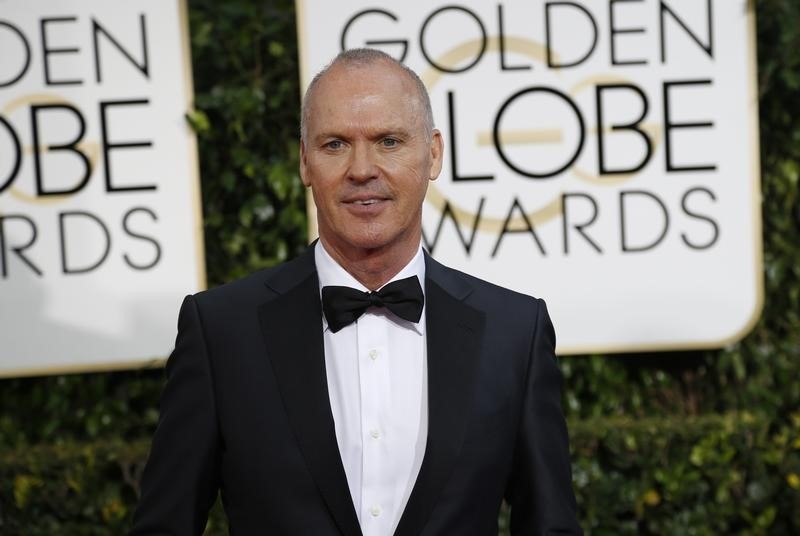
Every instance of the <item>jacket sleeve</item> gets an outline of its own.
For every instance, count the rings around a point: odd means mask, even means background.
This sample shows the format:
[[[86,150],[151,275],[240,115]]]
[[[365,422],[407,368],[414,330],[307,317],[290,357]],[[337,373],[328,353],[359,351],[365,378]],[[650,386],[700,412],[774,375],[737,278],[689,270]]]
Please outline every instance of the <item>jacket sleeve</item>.
[[[568,435],[561,407],[562,376],[555,355],[555,333],[544,302],[536,299],[534,331],[531,343],[525,389],[511,477],[507,491],[507,500],[511,507],[511,534],[516,535],[552,535],[559,534],[579,535],[583,534],[577,520],[577,508],[572,485]]]
[[[179,315],[176,345],[166,365],[167,381],[161,396],[159,421],[142,478],[140,502],[134,515],[131,535],[198,535],[203,533],[209,510],[217,495],[219,483],[219,463],[218,456],[219,440],[212,374],[201,319],[195,299],[189,295],[184,301]]]

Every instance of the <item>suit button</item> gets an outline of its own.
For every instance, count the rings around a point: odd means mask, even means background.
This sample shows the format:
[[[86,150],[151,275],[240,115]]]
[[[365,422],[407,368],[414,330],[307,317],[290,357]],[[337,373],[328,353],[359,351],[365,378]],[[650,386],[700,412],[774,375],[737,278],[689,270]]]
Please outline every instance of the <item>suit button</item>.
[[[378,506],[372,506],[369,511],[372,516],[375,517],[381,516],[380,515],[382,511],[380,507]]]

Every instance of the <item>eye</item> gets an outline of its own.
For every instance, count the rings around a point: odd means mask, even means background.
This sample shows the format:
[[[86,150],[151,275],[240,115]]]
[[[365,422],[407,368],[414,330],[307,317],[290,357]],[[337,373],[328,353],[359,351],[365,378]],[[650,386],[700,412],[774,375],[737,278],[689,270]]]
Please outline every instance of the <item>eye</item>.
[[[394,138],[389,137],[381,140],[381,143],[383,147],[387,148],[391,148],[395,147],[400,144],[398,140]]]
[[[343,144],[341,140],[332,140],[324,144],[324,147],[331,150],[337,150],[341,148],[342,148]]]

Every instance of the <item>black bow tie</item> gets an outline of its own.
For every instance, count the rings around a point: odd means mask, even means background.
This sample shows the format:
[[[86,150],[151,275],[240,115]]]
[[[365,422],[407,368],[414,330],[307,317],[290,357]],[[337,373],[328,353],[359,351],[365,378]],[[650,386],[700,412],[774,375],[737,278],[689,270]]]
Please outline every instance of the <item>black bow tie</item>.
[[[418,323],[421,317],[424,301],[424,295],[417,276],[413,276],[389,283],[378,291],[363,292],[359,290],[344,286],[323,286],[321,294],[322,306],[328,325],[333,333],[354,322],[370,307],[381,307],[386,308],[399,317],[408,321]]]

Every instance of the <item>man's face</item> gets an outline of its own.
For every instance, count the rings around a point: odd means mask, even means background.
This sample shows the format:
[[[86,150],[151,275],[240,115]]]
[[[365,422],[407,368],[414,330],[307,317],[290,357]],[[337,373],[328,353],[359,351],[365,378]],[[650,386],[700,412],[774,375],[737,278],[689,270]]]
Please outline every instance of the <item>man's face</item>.
[[[350,258],[372,251],[396,248],[400,251],[415,250],[420,240],[422,205],[429,180],[436,179],[441,169],[442,142],[438,130],[429,137],[425,127],[423,107],[413,82],[397,67],[381,61],[367,66],[351,67],[334,66],[320,81],[309,102],[305,139],[301,145],[301,176],[304,184],[311,187],[316,206],[320,237],[326,245]]]

